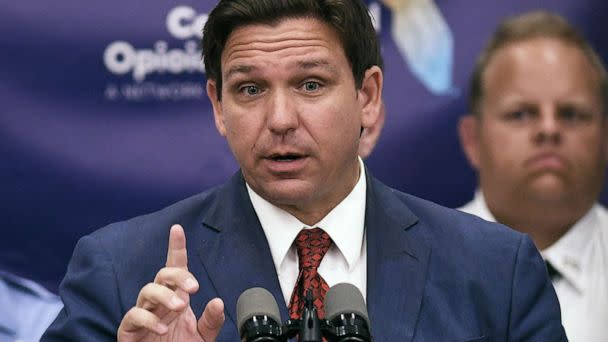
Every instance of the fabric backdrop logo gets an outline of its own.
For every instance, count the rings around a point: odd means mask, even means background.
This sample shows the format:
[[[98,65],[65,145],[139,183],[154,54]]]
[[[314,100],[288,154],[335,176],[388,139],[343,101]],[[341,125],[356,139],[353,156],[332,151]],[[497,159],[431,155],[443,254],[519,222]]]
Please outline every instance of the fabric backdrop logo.
[[[169,10],[166,19],[166,26],[168,31],[175,39],[183,41],[183,48],[169,48],[169,43],[163,40],[156,41],[151,48],[137,48],[130,43],[122,40],[114,41],[107,46],[103,55],[104,64],[109,72],[117,76],[132,75],[132,81],[120,84],[112,83],[107,85],[104,94],[107,100],[147,101],[152,100],[190,100],[203,98],[205,94],[204,83],[202,77],[195,81],[184,81],[185,75],[200,74],[204,73],[204,67],[198,47],[198,42],[202,36],[202,29],[208,17],[206,13],[199,14],[192,8],[188,6],[179,6]],[[161,82],[148,80],[153,75],[170,75]]]
[[[123,84],[111,83],[106,86],[104,95],[107,100],[146,101],[153,100],[199,100],[205,97],[204,81],[202,77],[195,79],[186,75],[201,74],[205,72],[198,48],[198,43],[202,37],[202,29],[208,17],[208,13],[199,13],[191,7],[181,5],[168,10],[165,22],[168,31],[177,41],[183,41],[182,48],[170,48],[167,41],[159,40],[151,44],[153,48],[138,48],[126,41],[118,40],[109,44],[104,51],[103,60],[108,71],[117,76],[131,75],[131,81]],[[375,29],[381,35],[382,19],[381,4],[387,7],[392,15],[392,23],[390,33],[399,53],[418,80],[432,93],[438,95],[453,95],[459,93],[453,84],[452,74],[453,62],[453,39],[451,31],[434,0],[381,0],[368,2],[369,12],[374,18]]]
[[[457,95],[459,91],[454,87],[452,75],[454,48],[453,34],[441,12],[434,0],[382,0],[383,4],[391,10],[392,14],[391,36],[400,54],[415,77],[432,93],[436,95]]]

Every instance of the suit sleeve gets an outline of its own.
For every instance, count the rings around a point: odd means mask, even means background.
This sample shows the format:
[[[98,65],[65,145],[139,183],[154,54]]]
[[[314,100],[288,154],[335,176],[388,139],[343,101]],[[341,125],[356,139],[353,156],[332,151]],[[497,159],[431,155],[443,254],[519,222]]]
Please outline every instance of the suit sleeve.
[[[85,236],[77,243],[65,277],[60,285],[59,293],[64,303],[64,307],[40,340],[44,342],[67,341],[116,341],[116,331],[122,317],[122,310],[119,298],[116,276],[109,255],[95,238],[90,236]]]
[[[511,307],[509,321],[509,341],[567,341],[561,321],[561,314],[558,300],[553,287],[547,273],[545,264],[531,240],[527,235],[523,235],[520,242],[514,267],[514,273],[512,286]]]

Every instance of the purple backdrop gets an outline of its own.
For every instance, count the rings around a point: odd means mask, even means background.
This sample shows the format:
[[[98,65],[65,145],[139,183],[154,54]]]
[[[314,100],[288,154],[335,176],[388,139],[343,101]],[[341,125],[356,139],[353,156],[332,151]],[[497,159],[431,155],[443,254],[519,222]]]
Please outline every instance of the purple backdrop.
[[[209,102],[204,93],[205,79],[197,47],[200,30],[213,1],[123,0],[92,2],[61,0],[45,3],[26,1],[0,3],[0,76],[0,192],[3,236],[0,240],[0,268],[34,279],[55,290],[64,272],[77,238],[108,223],[152,211],[223,181],[238,168],[223,139],[216,133]],[[457,206],[470,199],[475,185],[474,175],[461,152],[456,133],[457,118],[467,111],[465,99],[467,81],[477,53],[502,17],[541,7],[560,12],[579,27],[605,59],[608,54],[608,25],[608,3],[603,0],[557,0],[546,2],[524,0],[498,1],[475,0],[459,1],[437,0],[436,4],[447,25],[453,45],[446,63],[451,89],[434,93],[413,70],[399,50],[391,33],[393,13],[378,1],[370,1],[370,7],[376,18],[385,56],[385,100],[387,108],[386,126],[375,152],[368,160],[369,167],[381,180],[404,191],[450,206]]]

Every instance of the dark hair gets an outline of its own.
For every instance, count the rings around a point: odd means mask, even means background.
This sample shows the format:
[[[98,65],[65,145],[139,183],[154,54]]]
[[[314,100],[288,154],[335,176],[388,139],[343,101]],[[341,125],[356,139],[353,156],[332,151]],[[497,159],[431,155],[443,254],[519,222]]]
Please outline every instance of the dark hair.
[[[258,23],[263,24],[275,24],[286,18],[298,18],[309,17],[319,19],[332,27],[339,36],[346,56],[350,63],[357,88],[361,87],[365,71],[374,65],[383,66],[378,39],[366,6],[359,0],[220,0],[218,4],[210,13],[203,30],[202,47],[203,58],[208,79],[215,80],[218,88],[217,97],[221,101],[221,88],[222,84],[221,69],[221,55],[229,35],[238,27],[245,25]]]
[[[470,83],[469,102],[470,108],[473,114],[480,116],[480,105],[483,95],[483,81],[484,73],[490,61],[497,51],[509,44],[537,38],[554,38],[566,44],[572,45],[580,50],[596,70],[599,77],[599,88],[604,114],[608,113],[608,80],[605,67],[597,54],[580,33],[561,16],[545,11],[535,11],[505,19],[498,27],[477,60]]]

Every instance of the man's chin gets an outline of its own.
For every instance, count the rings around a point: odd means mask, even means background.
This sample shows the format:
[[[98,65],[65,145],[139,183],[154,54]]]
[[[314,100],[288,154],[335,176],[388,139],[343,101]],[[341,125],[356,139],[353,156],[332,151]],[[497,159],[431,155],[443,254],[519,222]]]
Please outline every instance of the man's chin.
[[[291,206],[300,205],[304,203],[308,203],[314,196],[315,191],[314,190],[310,183],[295,179],[291,179],[287,180],[280,180],[271,182],[265,185],[258,193],[268,201],[278,206]]]
[[[528,191],[526,191],[528,195],[540,201],[557,203],[564,202],[571,200],[570,192],[571,188],[564,180],[563,178],[555,177],[545,177],[542,179],[537,179],[534,183],[529,185]]]

